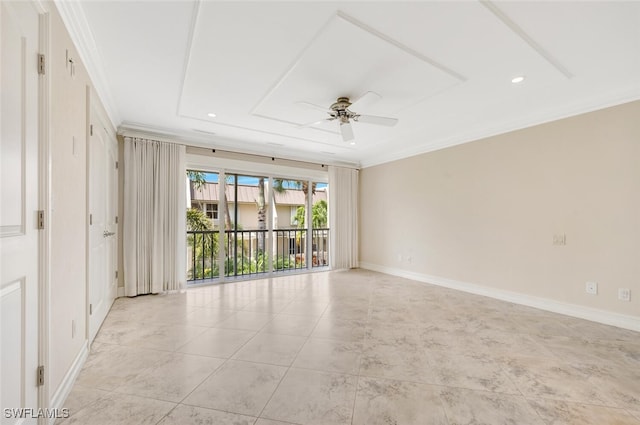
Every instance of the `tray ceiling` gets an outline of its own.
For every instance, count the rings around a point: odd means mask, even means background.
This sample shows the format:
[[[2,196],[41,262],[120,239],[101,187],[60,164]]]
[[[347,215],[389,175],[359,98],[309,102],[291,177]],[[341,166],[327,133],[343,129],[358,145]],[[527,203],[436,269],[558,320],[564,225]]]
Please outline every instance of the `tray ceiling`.
[[[87,1],[57,3],[111,116],[121,131],[135,130],[170,136],[203,146],[323,162],[370,165],[465,142],[599,108],[640,98],[640,3],[636,2],[235,2],[146,1],[140,2]],[[399,124],[391,129],[355,122],[356,145],[343,142],[335,122],[302,128],[298,125],[326,118],[323,112],[298,104],[308,102],[327,107],[339,96],[356,98],[368,91],[376,92],[381,99],[355,112],[399,118]],[[525,75],[523,83],[512,84],[512,77]]]

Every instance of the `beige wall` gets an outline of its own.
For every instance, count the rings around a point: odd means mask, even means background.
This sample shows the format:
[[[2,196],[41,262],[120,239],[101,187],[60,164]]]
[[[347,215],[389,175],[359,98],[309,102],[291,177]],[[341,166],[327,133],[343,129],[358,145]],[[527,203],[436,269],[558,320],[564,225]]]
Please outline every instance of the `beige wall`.
[[[241,225],[243,230],[254,230],[258,228],[256,204],[239,203],[238,218],[239,224]],[[291,205],[276,205],[277,213],[277,219],[276,228],[280,229],[287,228],[295,228],[296,226],[291,225]],[[233,213],[234,204],[232,203],[229,208],[230,208],[231,220],[234,221],[234,211]],[[219,210],[219,216],[223,212]],[[217,219],[214,224],[218,224]],[[124,190],[121,186],[120,191]],[[266,209],[270,209],[268,205]]]
[[[238,206],[238,218],[237,222],[242,228],[242,230],[253,230],[257,229],[257,208],[255,204],[249,204],[240,203]],[[234,222],[235,220],[234,210],[232,209],[236,207],[235,203],[228,206],[230,207],[231,221]]]
[[[297,227],[291,224],[291,211],[292,205],[276,205],[277,217],[277,226],[276,228],[280,229],[284,229]]]
[[[51,223],[50,336],[50,395],[54,394],[86,340],[86,166],[86,134],[86,87],[89,81],[85,69],[79,60],[79,56],[56,10],[52,6],[51,21],[51,52],[49,62],[51,93],[51,137],[50,141],[51,163],[51,196],[52,200]],[[71,76],[66,61],[66,49],[75,61],[75,76]],[[76,323],[76,333],[72,338],[72,321]]]
[[[257,229],[257,210],[255,204],[244,204],[240,203],[238,212],[239,222],[242,226],[244,230],[252,230]],[[276,228],[282,229],[283,228],[289,228],[296,227],[291,225],[290,209],[291,205],[278,205],[276,207],[278,216]],[[233,220],[233,210],[231,209],[230,211],[232,215],[232,222]],[[233,209],[233,204],[229,207]]]
[[[434,276],[640,317],[640,102],[635,102],[365,169],[360,173],[360,254],[362,262],[393,269]],[[585,281],[598,281],[599,292],[596,297],[585,293]],[[617,290],[622,287],[631,289],[631,302],[618,301]],[[566,234],[566,246],[553,246],[554,234]]]
[[[50,229],[51,233],[50,294],[49,353],[50,357],[49,372],[49,395],[53,397],[87,340],[87,269],[86,264],[87,230],[87,176],[88,102],[87,95],[91,82],[77,52],[55,7],[49,3],[50,7],[50,26],[51,32],[49,62],[50,82],[50,101],[51,209]],[[66,60],[67,52],[74,62],[75,71],[73,76]],[[72,321],[75,322],[75,335],[72,336]],[[100,107],[99,100],[91,99]]]

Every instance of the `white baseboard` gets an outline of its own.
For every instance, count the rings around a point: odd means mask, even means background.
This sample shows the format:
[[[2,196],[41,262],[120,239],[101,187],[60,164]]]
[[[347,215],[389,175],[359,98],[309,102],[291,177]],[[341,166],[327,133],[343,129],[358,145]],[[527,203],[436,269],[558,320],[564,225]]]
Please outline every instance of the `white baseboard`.
[[[126,296],[125,295],[125,288],[123,287],[117,287],[117,293],[116,297],[118,298]]]
[[[544,298],[504,290],[471,283],[394,268],[360,261],[361,268],[435,285],[501,300],[578,318],[640,332],[640,317],[621,314]]]
[[[64,404],[81,370],[84,365],[89,353],[89,348],[88,341],[85,341],[80,351],[74,360],[71,366],[51,399],[50,408],[53,409],[60,409],[64,408]],[[54,424],[55,418],[49,420],[50,425]]]

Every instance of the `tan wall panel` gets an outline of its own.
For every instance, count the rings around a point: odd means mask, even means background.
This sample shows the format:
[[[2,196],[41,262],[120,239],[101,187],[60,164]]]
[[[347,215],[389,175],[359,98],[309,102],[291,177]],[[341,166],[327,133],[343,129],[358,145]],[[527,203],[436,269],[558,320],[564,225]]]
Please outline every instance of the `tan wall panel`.
[[[78,54],[56,10],[52,7],[51,20],[51,56],[50,60],[51,108],[51,195],[52,199],[51,226],[51,288],[50,323],[51,395],[55,392],[86,340],[86,159],[86,112],[86,88],[89,80]],[[76,322],[76,336],[72,337],[72,320]],[[67,50],[69,58],[74,60],[72,76],[71,64],[67,62]]]
[[[640,102],[634,102],[490,138],[365,169],[361,173],[360,253],[362,262],[481,285],[640,317]],[[616,299],[619,287],[631,288],[632,302],[623,302]],[[599,282],[599,295],[593,296],[585,293],[585,281]],[[566,234],[566,246],[553,246],[554,234]]]
[[[51,225],[50,318],[50,395],[54,394],[87,340],[87,271],[86,266],[87,230],[87,89],[92,84],[87,72],[55,6],[50,6],[50,26],[51,30],[49,67],[50,77],[50,143],[51,165]],[[75,336],[72,336],[72,321],[75,321]],[[73,66],[67,59],[73,59]]]
[[[284,229],[294,227],[291,223],[291,205],[279,205],[276,207],[278,216],[277,219],[277,228]]]

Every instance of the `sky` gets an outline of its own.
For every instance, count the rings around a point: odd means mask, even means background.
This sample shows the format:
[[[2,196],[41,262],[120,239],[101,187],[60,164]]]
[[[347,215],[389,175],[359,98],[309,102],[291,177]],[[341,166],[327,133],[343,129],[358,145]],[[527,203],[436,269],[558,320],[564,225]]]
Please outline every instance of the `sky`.
[[[239,175],[238,178],[238,183],[241,185],[246,185],[257,186],[260,178],[251,176]],[[205,179],[207,182],[216,183],[218,182],[218,173],[205,173]],[[282,185],[286,188],[296,188],[295,184],[289,180],[285,180]],[[327,187],[327,183],[317,183],[316,188],[320,189]],[[227,176],[230,183],[233,183],[233,176]]]

